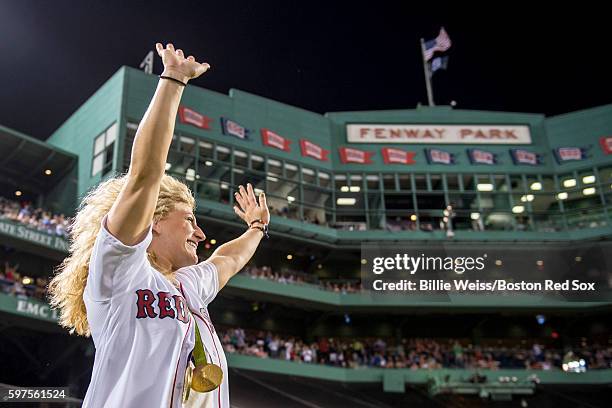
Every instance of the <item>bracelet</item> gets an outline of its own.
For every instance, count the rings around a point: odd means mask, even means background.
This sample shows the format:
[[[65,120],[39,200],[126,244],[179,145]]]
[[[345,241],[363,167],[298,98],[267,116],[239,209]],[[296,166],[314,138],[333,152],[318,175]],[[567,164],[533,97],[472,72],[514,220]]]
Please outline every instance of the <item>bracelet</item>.
[[[266,224],[261,224],[264,226],[255,226],[251,225],[248,229],[256,229],[260,230],[263,234],[263,238],[264,237],[267,239],[269,239],[268,230],[268,225]]]
[[[162,79],[167,79],[175,82],[183,86],[184,88],[186,85],[187,84],[179,80],[168,76],[160,75],[159,74],[159,78]]]
[[[249,227],[253,227],[251,226],[255,223],[259,223],[263,225],[265,223],[260,219],[256,219],[254,220],[249,223],[247,223]]]

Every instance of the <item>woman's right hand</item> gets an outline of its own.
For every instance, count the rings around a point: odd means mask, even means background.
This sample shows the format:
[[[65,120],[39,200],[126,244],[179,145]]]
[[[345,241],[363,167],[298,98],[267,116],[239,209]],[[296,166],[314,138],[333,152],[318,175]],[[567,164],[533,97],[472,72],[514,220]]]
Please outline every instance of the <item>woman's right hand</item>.
[[[156,49],[163,62],[164,68],[162,75],[169,76],[182,82],[187,83],[191,79],[197,78],[209,69],[210,65],[207,63],[198,63],[193,56],[189,55],[186,59],[183,52],[180,48],[175,50],[173,44],[169,43],[165,46],[165,49],[161,43],[156,43]]]

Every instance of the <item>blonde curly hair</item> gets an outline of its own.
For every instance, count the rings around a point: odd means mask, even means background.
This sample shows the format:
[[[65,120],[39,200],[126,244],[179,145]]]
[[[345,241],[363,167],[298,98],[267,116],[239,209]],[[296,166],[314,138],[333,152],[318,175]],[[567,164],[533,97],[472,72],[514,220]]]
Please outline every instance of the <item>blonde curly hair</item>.
[[[103,182],[89,192],[82,201],[74,220],[69,230],[70,236],[70,246],[69,255],[57,269],[55,275],[48,286],[51,306],[59,310],[59,321],[62,326],[79,335],[89,336],[90,332],[83,295],[87,280],[89,269],[89,263],[93,247],[101,227],[102,219],[110,210],[127,179],[127,174]],[[195,208],[195,201],[189,188],[182,182],[168,175],[164,175],[161,181],[160,190],[154,214],[153,221],[158,221],[166,217],[174,208],[176,204],[183,203]]]

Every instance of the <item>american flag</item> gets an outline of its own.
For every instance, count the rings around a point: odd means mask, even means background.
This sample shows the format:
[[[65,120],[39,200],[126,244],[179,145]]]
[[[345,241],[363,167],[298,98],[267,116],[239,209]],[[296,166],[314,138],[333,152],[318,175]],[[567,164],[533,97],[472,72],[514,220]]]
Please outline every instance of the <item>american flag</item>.
[[[438,51],[443,52],[449,49],[452,44],[450,39],[443,26],[440,30],[439,35],[435,39],[425,42],[425,46],[424,55],[426,61],[428,61],[432,58],[434,53]]]

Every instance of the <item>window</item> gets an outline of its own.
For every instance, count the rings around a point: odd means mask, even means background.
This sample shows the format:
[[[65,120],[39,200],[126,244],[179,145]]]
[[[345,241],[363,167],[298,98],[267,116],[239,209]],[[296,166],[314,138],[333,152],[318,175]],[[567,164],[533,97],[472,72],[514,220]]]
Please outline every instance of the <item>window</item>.
[[[244,169],[248,168],[248,155],[246,152],[238,150],[234,150],[234,165],[240,167]]]
[[[321,187],[329,187],[330,185],[330,178],[331,180],[330,174],[325,172],[319,171],[319,182]]]
[[[117,123],[114,123],[104,132],[97,136],[94,140],[94,147],[92,169],[92,176],[96,175],[100,172],[102,177],[107,174],[112,168],[114,149],[114,143],[117,137]]]

